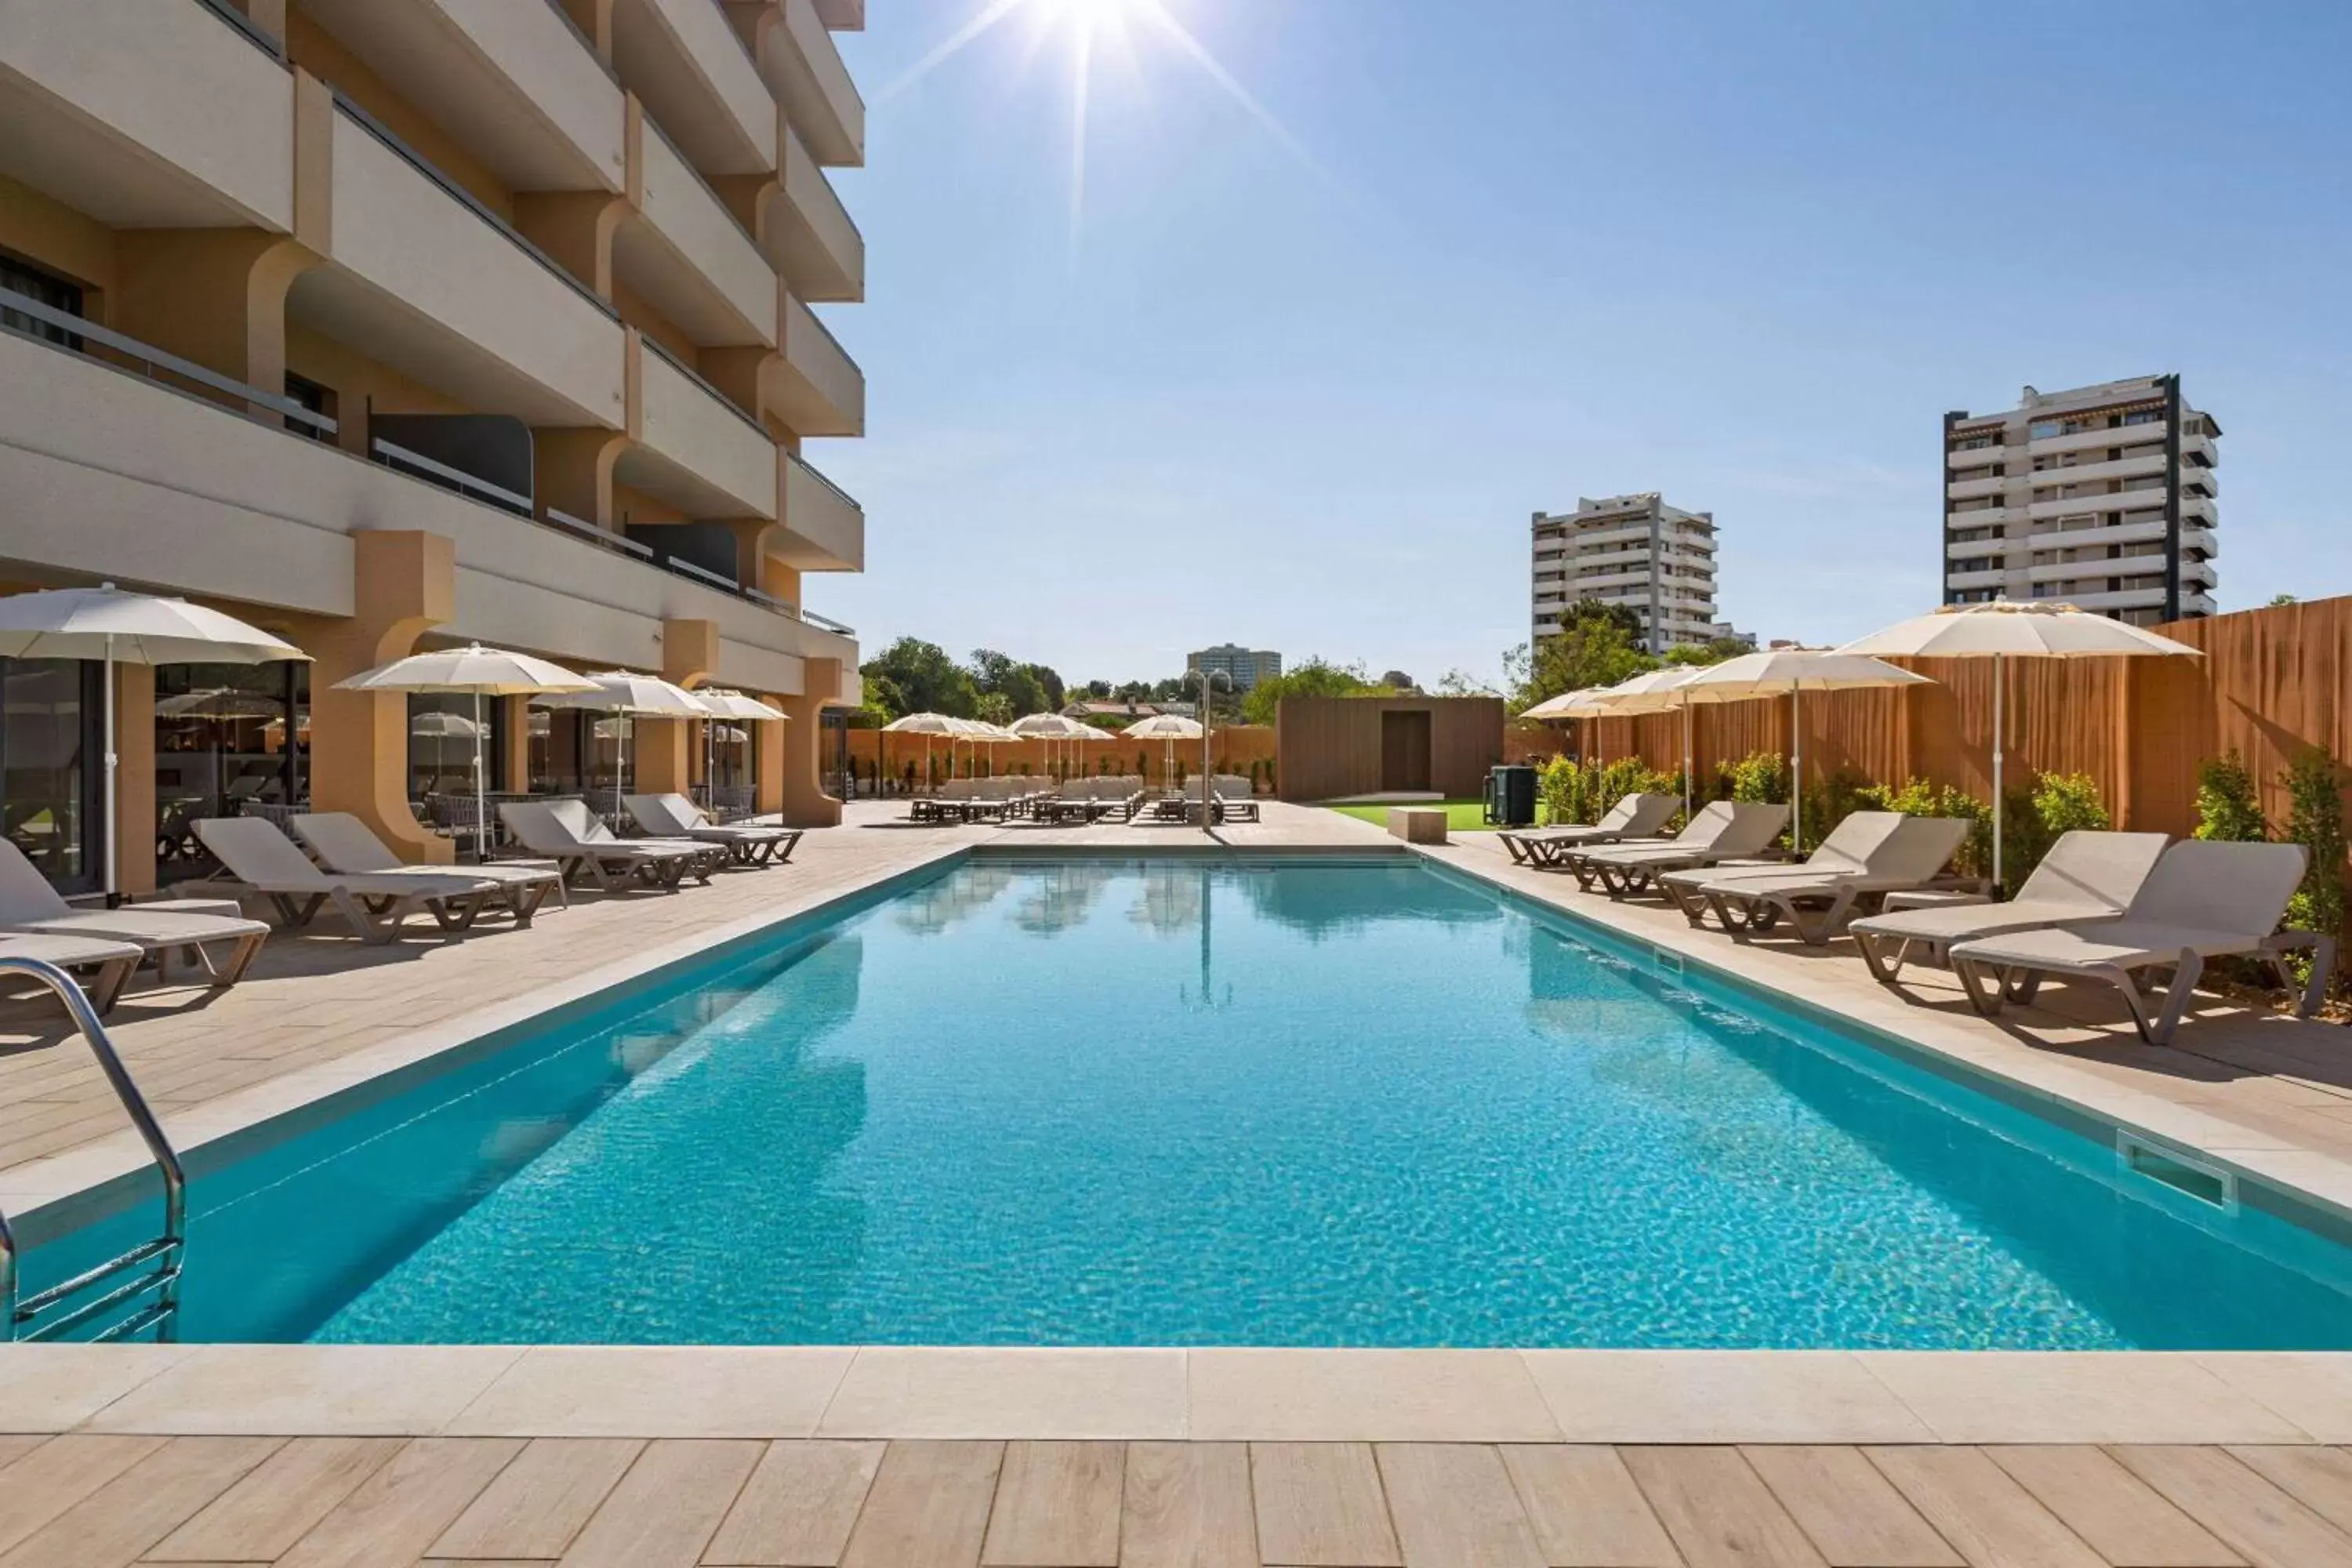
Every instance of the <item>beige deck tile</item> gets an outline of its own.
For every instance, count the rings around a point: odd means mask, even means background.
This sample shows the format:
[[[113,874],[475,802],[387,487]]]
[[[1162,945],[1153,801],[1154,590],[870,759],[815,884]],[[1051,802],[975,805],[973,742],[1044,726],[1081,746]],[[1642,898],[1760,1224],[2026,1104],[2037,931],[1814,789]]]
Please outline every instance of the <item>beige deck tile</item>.
[[[841,1559],[842,1568],[974,1568],[979,1562],[1004,1447],[994,1441],[908,1441],[890,1443]]]
[[[1809,1539],[1734,1447],[1667,1446],[1626,1448],[1622,1455],[1633,1476],[1690,1568],[1824,1568],[1823,1560]]]
[[[0,1432],[47,1434],[76,1426],[120,1397],[187,1357],[190,1349],[179,1345],[0,1344]]]
[[[543,1438],[529,1443],[431,1545],[429,1554],[437,1557],[549,1559],[559,1557],[643,1451],[644,1443],[638,1439]]]
[[[1134,1442],[1128,1445],[1124,1491],[1121,1568],[1260,1568],[1246,1446],[1212,1442]]]
[[[1491,1446],[1454,1444],[1382,1444],[1374,1452],[1406,1568],[1547,1568],[1531,1527],[1498,1452]]]
[[[1118,1568],[1120,1546],[1121,1498],[1125,1466],[1124,1445],[1115,1442],[1015,1441],[1006,1446],[981,1562],[1001,1568]]]
[[[2199,1364],[2323,1443],[2352,1443],[2352,1353],[2239,1352],[2198,1354]]]
[[[49,1440],[46,1435],[0,1436],[0,1471],[5,1471],[7,1467]]]
[[[511,1439],[418,1439],[408,1443],[280,1558],[278,1568],[374,1568],[422,1553],[517,1455],[523,1445]]]
[[[2243,1560],[2098,1447],[2084,1446],[2003,1446],[1981,1450],[2105,1560],[2138,1568],[2236,1568]],[[2298,1448],[2283,1452],[2326,1452]]]
[[[166,1440],[159,1437],[70,1435],[56,1437],[16,1462],[0,1479],[0,1552],[12,1548],[162,1447]]]
[[[0,1561],[0,1568],[111,1568],[129,1563],[225,1491],[279,1447],[280,1439],[248,1437],[184,1437],[173,1439],[17,1542]]]
[[[2114,1448],[2116,1458],[2259,1568],[2352,1568],[2352,1538],[2227,1453],[2210,1447],[2131,1446]]]
[[[804,1437],[811,1435],[852,1360],[851,1351],[797,1347],[581,1347],[531,1348],[449,1422],[451,1434],[548,1436]]]
[[[1105,1439],[1182,1437],[1186,1433],[1185,1352],[1162,1350],[934,1349],[883,1347],[859,1350],[816,1428],[818,1436],[840,1437]]]
[[[298,1438],[288,1442],[149,1552],[150,1558],[173,1561],[267,1561],[283,1553],[403,1447],[397,1438]]]
[[[772,1444],[703,1555],[705,1563],[732,1565],[789,1565],[793,1568],[828,1568],[837,1563],[869,1491],[887,1447],[881,1442],[788,1440]]]
[[[270,1345],[203,1345],[103,1410],[89,1423],[92,1429],[173,1434],[417,1435],[437,1431],[487,1387],[521,1352],[502,1347]]]
[[[1556,1440],[1560,1434],[1523,1359],[1509,1351],[1199,1350],[1190,1352],[1191,1435],[1196,1438],[1302,1442],[1349,1441],[1515,1442]]]
[[[2286,1442],[2307,1440],[2305,1432],[2206,1370],[2194,1356],[2142,1352],[1981,1352],[1963,1353],[1864,1352],[1858,1356],[1943,1441],[1951,1443]]]
[[[1973,1448],[1915,1447],[1870,1449],[1868,1458],[1975,1568],[2107,1568],[2102,1558],[1989,1458]]]
[[[1833,1568],[1969,1568],[1965,1561],[1918,1513],[1857,1448],[1847,1446],[1787,1445],[1742,1447],[1742,1455]]]
[[[1682,1560],[1616,1449],[1607,1445],[1552,1444],[1506,1446],[1499,1449],[1547,1563],[1557,1568],[1682,1568]]]
[[[1544,1351],[1525,1352],[1525,1360],[1563,1435],[1571,1441],[1685,1444],[1799,1442],[1829,1443],[1921,1441],[1929,1434],[1917,1416],[1853,1355],[1841,1352]]]
[[[560,1561],[568,1568],[694,1568],[765,1450],[758,1441],[737,1440],[664,1439],[650,1443],[580,1531]]]
[[[1389,1512],[1373,1450],[1369,1443],[1263,1442],[1249,1445],[1259,1548],[1265,1563],[1290,1568],[1401,1568],[1403,1560]]]
[[[2300,1446],[2293,1447],[2240,1447],[2226,1451],[2347,1533],[2352,1533],[2352,1454],[2339,1448]]]

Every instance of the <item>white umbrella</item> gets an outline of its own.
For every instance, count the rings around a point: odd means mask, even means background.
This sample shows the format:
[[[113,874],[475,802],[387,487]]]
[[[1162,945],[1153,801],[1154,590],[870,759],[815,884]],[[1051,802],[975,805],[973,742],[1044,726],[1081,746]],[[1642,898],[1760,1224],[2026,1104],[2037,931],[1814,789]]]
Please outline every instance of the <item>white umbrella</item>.
[[[749,740],[750,734],[740,724],[786,721],[790,715],[736,689],[718,688],[697,689],[692,695],[713,717],[736,720],[737,725],[706,724],[706,785],[715,790],[715,748],[717,743],[740,744]],[[710,802],[717,805],[715,792]]]
[[[478,857],[488,858],[488,831],[486,813],[483,739],[489,732],[479,713],[483,696],[539,695],[593,689],[593,681],[562,667],[530,655],[474,645],[415,654],[337,682],[337,689],[464,694],[472,698],[473,714],[469,721],[457,715],[419,715],[417,724],[442,717],[471,723]],[[412,733],[458,732],[415,729]]]
[[[440,710],[419,713],[412,719],[409,731],[412,736],[436,738],[459,738],[478,740],[488,732],[488,725],[461,714]]]
[[[1699,672],[1694,667],[1665,667],[1635,675],[1615,685],[1580,694],[1584,709],[1612,715],[1629,716],[1681,710],[1684,733],[1683,806],[1685,822],[1690,816],[1692,801],[1692,759],[1690,702],[1685,689]]]
[[[1690,702],[1728,701],[1790,694],[1791,703],[1791,848],[1802,853],[1801,693],[1804,689],[1822,691],[1933,683],[1927,678],[1874,658],[1841,651],[1777,649],[1741,656],[1698,670],[1680,689]]]
[[[28,593],[0,598],[0,658],[47,658],[103,661],[102,722],[106,748],[103,762],[103,892],[112,894],[117,883],[116,824],[117,766],[113,667],[118,661],[143,665],[219,662],[248,664],[310,658],[303,650],[231,616],[181,600],[125,592],[108,583],[97,588],[74,588]]]
[[[608,712],[626,717],[630,721],[623,727],[620,756],[614,781],[613,812],[616,819],[622,812],[623,780],[626,773],[635,716],[698,719],[709,717],[709,711],[689,690],[660,678],[620,669],[589,673],[586,678],[591,689],[547,698],[546,706]]]
[[[210,688],[157,700],[152,707],[159,717],[213,720],[272,719],[282,713],[285,705],[281,700],[263,694],[229,688]]]
[[[1172,782],[1174,745],[1178,740],[1201,740],[1204,732],[1201,725],[1193,720],[1169,714],[1160,714],[1141,721],[1124,729],[1124,736],[1139,739],[1163,739],[1167,743],[1166,778]]]
[[[1009,728],[1011,733],[1026,738],[1041,739],[1049,742],[1078,740],[1091,729],[1059,713],[1041,712],[1020,717]],[[1049,752],[1047,765],[1049,775],[1052,772],[1054,759]]]
[[[930,742],[933,737],[950,738],[952,764],[952,742],[962,736],[961,727],[968,721],[936,712],[925,711],[904,716],[883,727],[883,733],[916,733],[925,738],[923,783],[925,794],[930,793],[932,786],[930,769]]]
[[[1999,889],[2002,869],[2003,661],[2011,658],[2076,658],[2151,656],[2201,656],[2201,650],[2127,624],[2059,603],[1997,601],[1944,607],[1846,644],[1840,653],[1898,657],[1990,658],[1994,660],[1991,764],[1993,807],[1993,881]]]

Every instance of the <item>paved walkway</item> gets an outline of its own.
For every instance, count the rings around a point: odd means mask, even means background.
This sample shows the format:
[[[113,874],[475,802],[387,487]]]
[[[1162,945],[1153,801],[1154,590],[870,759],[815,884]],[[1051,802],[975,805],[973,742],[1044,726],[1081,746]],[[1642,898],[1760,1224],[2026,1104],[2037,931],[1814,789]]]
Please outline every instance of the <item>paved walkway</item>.
[[[78,1435],[0,1440],[0,1563],[13,1564],[273,1563],[281,1568],[522,1567],[682,1568],[699,1563],[905,1568],[2130,1568],[2155,1564],[2347,1568],[2352,1549],[2352,1454],[2340,1449],[2174,1447],[1635,1447],[1451,1444],[555,1439]]]

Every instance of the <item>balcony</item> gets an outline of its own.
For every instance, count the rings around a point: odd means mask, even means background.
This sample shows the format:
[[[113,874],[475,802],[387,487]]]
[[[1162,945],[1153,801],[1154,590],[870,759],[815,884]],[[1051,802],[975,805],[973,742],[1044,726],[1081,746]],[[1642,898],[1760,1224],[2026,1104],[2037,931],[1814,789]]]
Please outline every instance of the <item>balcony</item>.
[[[293,228],[294,77],[271,43],[194,0],[0,0],[0,171],[114,229],[254,227],[284,234]]]
[[[2185,468],[2194,465],[2209,469],[2218,465],[2218,448],[2213,437],[2200,435],[2184,438],[2181,447],[2181,457]]]
[[[861,301],[865,292],[865,241],[830,183],[788,125],[782,132],[780,149],[782,176],[780,185],[762,204],[759,237],[763,250],[797,298],[822,302]]]
[[[863,31],[866,26],[866,0],[815,0],[815,9],[820,19],[825,26],[835,31]]]
[[[2027,447],[2029,455],[2035,458],[2105,447],[2133,447],[2151,444],[2159,454],[2168,427],[2167,422],[2158,422],[2084,431],[2031,440]]]
[[[341,618],[355,613],[352,533],[388,525],[432,531],[454,540],[457,555],[457,616],[439,633],[536,650],[578,667],[643,666],[666,618],[708,618],[720,626],[722,681],[791,696],[802,691],[802,658],[856,658],[855,645],[842,637],[548,524],[478,502],[286,429],[287,406],[259,388],[236,389],[237,408],[178,390],[165,381],[16,333],[0,331],[0,491],[23,503],[0,543],[8,561],[61,573],[148,585],[278,611]]]
[[[773,441],[749,417],[650,339],[640,339],[641,352],[632,356],[637,378],[641,419],[636,444],[616,464],[615,479],[673,504],[693,520],[776,517],[778,469]]]
[[[2011,449],[1999,444],[1989,447],[1962,449],[1948,449],[1946,458],[1948,468],[1955,472],[1963,472],[2005,462]]]
[[[598,58],[555,5],[503,0],[303,0],[303,11],[481,163],[509,189],[534,192],[622,190],[625,177],[624,95]]]
[[[2044,469],[2032,475],[2032,482],[2040,486],[2095,482],[2117,479],[2161,477],[2166,468],[2163,449],[2159,447],[2122,458]]]
[[[693,167],[709,176],[768,174],[775,169],[779,119],[774,100],[721,7],[712,0],[614,0],[612,52],[622,84],[635,94]]]
[[[786,294],[782,300],[784,339],[781,353],[768,361],[761,374],[761,392],[765,409],[799,437],[857,437],[865,432],[865,380],[861,371],[808,308]]]
[[[2147,609],[2161,610],[2165,596],[2163,585],[2159,583],[2148,586],[2114,591],[2104,590],[2047,595],[2051,599],[2071,604],[2079,610],[2103,613],[2116,610]]]
[[[701,346],[773,346],[777,343],[779,295],[775,273],[733,216],[650,120],[644,120],[630,141],[638,166],[630,186],[637,195],[636,205],[615,234],[613,260],[616,278]]]
[[[782,0],[780,5],[761,7],[748,15],[752,50],[760,73],[780,104],[789,123],[817,163],[829,166],[856,166],[864,164],[865,107],[814,0]]]
[[[1579,529],[1573,535],[1574,543],[1580,548],[1597,545],[1630,542],[1646,542],[1652,538],[1652,526],[1646,521],[1634,524],[1612,523],[1589,529]]]
[[[1954,500],[1965,500],[2001,494],[2009,483],[2008,478],[2000,476],[1989,476],[1953,480],[1947,487],[1948,498]]]
[[[1947,586],[1956,589],[2001,588],[2009,582],[2010,574],[2006,569],[1998,567],[1978,571],[1947,573]]]
[[[2037,522],[2054,517],[2085,513],[2129,512],[2163,505],[2166,491],[2160,480],[2154,485],[2116,491],[2088,494],[2034,502],[2025,510],[2029,520]]]
[[[783,504],[780,528],[770,538],[766,553],[802,572],[863,571],[866,518],[858,502],[803,459],[779,448]]]
[[[332,137],[332,261],[298,278],[289,298],[289,317],[480,412],[514,415],[530,425],[621,427],[625,421],[623,331],[609,307],[356,107],[339,101]]]

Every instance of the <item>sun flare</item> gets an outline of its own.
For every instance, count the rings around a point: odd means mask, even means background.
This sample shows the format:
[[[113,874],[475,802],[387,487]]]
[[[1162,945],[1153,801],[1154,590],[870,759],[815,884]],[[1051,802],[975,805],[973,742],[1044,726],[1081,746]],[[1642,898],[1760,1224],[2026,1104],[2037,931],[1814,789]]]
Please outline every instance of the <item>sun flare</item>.
[[[1058,40],[1070,59],[1071,168],[1069,210],[1071,258],[1074,270],[1084,220],[1089,121],[1097,90],[1097,61],[1105,41],[1132,58],[1139,36],[1152,39],[1195,67],[1242,108],[1282,146],[1318,176],[1323,171],[1305,147],[1183,24],[1167,0],[987,0],[957,29],[883,89],[877,101],[885,101],[909,88],[1005,22],[1019,17],[1030,26],[1032,57]]]

